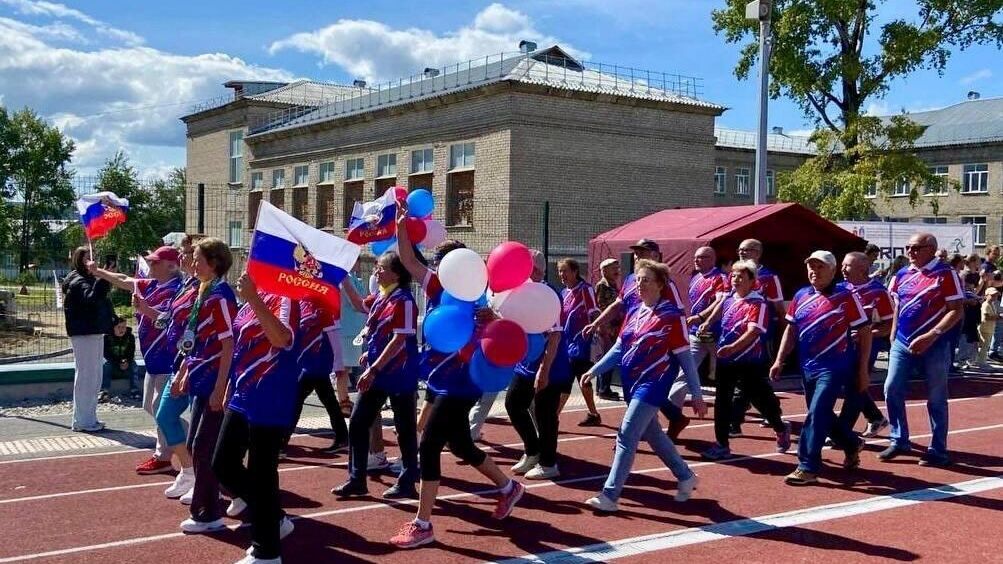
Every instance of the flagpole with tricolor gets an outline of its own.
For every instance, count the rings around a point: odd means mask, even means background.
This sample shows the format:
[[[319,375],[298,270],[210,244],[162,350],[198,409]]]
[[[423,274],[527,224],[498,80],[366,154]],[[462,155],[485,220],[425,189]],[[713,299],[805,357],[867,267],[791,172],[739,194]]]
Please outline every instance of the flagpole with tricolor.
[[[95,193],[82,195],[76,202],[77,207],[87,240],[92,260],[96,260],[93,249],[93,241],[105,236],[113,229],[126,221],[126,217],[129,207],[129,201],[109,191],[103,191]]]

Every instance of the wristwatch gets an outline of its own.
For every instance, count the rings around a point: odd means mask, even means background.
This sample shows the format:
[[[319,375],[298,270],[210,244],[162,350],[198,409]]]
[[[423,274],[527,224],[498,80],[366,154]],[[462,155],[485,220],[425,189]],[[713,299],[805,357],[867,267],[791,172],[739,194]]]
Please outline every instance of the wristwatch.
[[[932,331],[935,334],[939,336],[942,336],[944,333],[945,332],[937,328],[933,328]]]

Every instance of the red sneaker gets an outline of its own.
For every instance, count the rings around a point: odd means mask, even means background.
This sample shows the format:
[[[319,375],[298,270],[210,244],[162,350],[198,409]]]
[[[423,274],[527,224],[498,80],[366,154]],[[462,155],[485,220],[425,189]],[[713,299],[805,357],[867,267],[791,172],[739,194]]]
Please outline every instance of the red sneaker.
[[[388,541],[394,546],[400,548],[413,548],[434,542],[434,536],[431,523],[427,529],[424,529],[412,520],[403,525],[399,532]]]
[[[138,475],[149,475],[165,473],[169,473],[174,470],[170,460],[160,460],[154,457],[152,457],[139,465],[135,469]]]
[[[507,494],[501,493],[494,511],[492,517],[496,519],[503,519],[509,516],[513,510],[515,505],[521,498],[525,492],[525,488],[520,482],[512,481],[513,486]]]

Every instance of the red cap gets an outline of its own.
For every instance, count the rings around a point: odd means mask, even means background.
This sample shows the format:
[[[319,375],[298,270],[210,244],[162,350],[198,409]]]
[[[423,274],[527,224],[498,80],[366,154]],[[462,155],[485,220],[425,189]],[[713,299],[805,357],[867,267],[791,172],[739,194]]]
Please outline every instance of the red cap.
[[[157,249],[145,257],[147,261],[167,261],[175,263],[180,263],[180,254],[178,250],[170,246],[162,246]]]

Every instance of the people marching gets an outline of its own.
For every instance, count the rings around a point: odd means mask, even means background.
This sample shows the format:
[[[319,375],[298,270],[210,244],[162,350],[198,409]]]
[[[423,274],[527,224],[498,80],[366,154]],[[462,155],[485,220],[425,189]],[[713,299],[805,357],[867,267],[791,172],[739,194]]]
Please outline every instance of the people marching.
[[[357,262],[359,247],[339,266],[324,262],[313,241],[270,232],[257,236],[258,251],[276,237],[282,240],[264,259],[252,256],[233,289],[228,282],[234,257],[221,239],[187,237],[178,248],[163,246],[145,256],[150,272],[130,277],[96,265],[83,246],[73,254],[74,270],[63,285],[76,363],[74,430],[99,432],[93,401],[99,390],[99,343],[105,334],[109,370],[138,375],[127,319],[113,317],[106,297],[111,286],[132,293],[143,366],[143,407],[156,423],[156,448],[134,469],[139,475],[179,472],[164,494],[191,506],[180,530],[190,534],[211,534],[228,527],[224,517],[248,519],[251,544],[243,563],[281,562],[282,539],[294,531],[294,520],[282,508],[279,470],[308,396],[316,393],[330,422],[330,444],[312,452],[326,456],[347,456],[347,472],[331,470],[339,504],[369,495],[370,472],[388,467],[383,448],[383,412],[389,402],[400,455],[393,484],[380,495],[387,503],[416,504],[415,513],[387,542],[403,550],[436,542],[432,520],[442,481],[444,448],[485,477],[496,497],[493,518],[508,518],[527,491],[519,480],[579,480],[568,454],[559,455],[561,412],[577,380],[587,412],[578,427],[604,425],[595,397],[624,403],[610,458],[609,447],[592,450],[592,461],[607,464],[605,484],[583,507],[600,512],[617,511],[642,439],[673,475],[676,503],[695,496],[700,479],[680,452],[680,433],[691,421],[683,412],[687,400],[695,417],[706,418],[705,385],[713,385],[713,443],[686,445],[708,461],[736,459],[731,447],[750,406],[760,413],[780,456],[797,441],[797,462],[783,481],[800,486],[818,483],[826,443],[843,452],[844,471],[856,471],[864,445],[889,428],[889,445],[876,456],[885,462],[913,452],[904,402],[909,379],[918,372],[925,380],[932,440],[919,465],[948,466],[948,379],[954,347],[967,367],[985,367],[1003,347],[997,248],[984,263],[978,256],[940,258],[935,237],[917,232],[905,248],[908,264],[899,268],[879,269],[881,248],[837,256],[823,249],[798,258],[808,283],[785,302],[779,277],[761,264],[765,244],[749,238],[735,248],[698,247],[689,272],[673,272],[662,260],[658,243],[647,238],[630,247],[634,261],[596,260],[591,271],[572,257],[550,262],[557,288],[549,283],[545,253],[518,245],[520,270],[502,290],[457,297],[447,263],[469,251],[462,242],[441,238],[430,243],[401,194],[384,228],[396,233],[394,244],[376,254],[372,291],[359,291],[345,275]],[[478,446],[491,405],[504,389],[504,410],[521,444],[503,471],[499,456]],[[357,353],[341,342],[341,305],[363,312],[367,319],[354,344],[362,346],[354,404],[347,397],[346,355]],[[807,411],[796,438],[772,384],[793,371],[799,374]],[[423,335],[423,321],[459,311],[467,332],[452,348]],[[483,340],[495,323],[518,323],[515,356],[502,362]],[[879,353],[887,353],[886,417],[875,400],[872,379]],[[268,280],[270,267],[295,281],[286,292]],[[679,293],[672,276],[690,275],[687,295]],[[659,412],[669,417],[668,432],[659,425]],[[353,406],[347,423],[342,411],[347,402]]]

